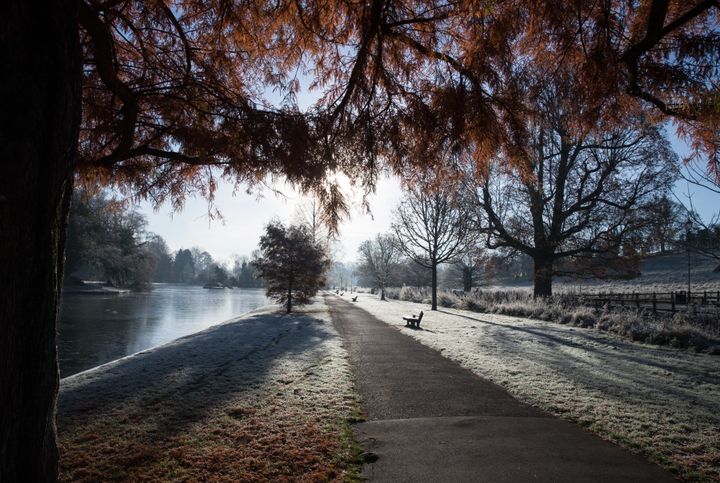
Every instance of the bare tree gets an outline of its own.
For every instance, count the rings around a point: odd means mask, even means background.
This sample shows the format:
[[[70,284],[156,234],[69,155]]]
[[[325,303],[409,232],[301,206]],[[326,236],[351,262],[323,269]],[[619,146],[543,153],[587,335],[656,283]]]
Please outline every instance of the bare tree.
[[[461,284],[464,292],[470,292],[472,288],[480,283],[482,275],[484,271],[484,265],[487,260],[487,258],[482,247],[473,246],[462,253],[453,263],[448,275],[451,282]]]
[[[385,288],[390,276],[392,267],[398,263],[400,256],[395,238],[390,234],[380,234],[373,240],[367,240],[362,243],[359,248],[360,262],[358,271],[363,273],[374,281],[376,285],[380,290],[381,300],[385,300]]]
[[[320,243],[326,245],[333,238],[328,223],[328,215],[326,210],[324,210],[321,204],[315,196],[311,196],[299,204],[295,211],[295,216],[296,223],[306,226],[310,233],[313,243]]]
[[[689,185],[688,190],[683,199],[677,198],[685,210],[686,219],[683,245],[689,250],[703,257],[720,260],[720,209],[716,212],[703,215],[698,210],[694,201],[695,193],[691,193]],[[701,189],[714,194],[715,199],[720,193],[720,171],[713,173],[703,173],[697,164],[697,159],[685,163],[682,175],[685,180]]]
[[[654,198],[642,211],[640,216],[644,218],[648,227],[643,234],[646,238],[645,242],[648,249],[653,252],[665,253],[672,247],[677,245],[676,241],[682,236],[683,226],[683,222],[688,218],[688,214],[683,206],[673,200],[667,194]]]
[[[470,220],[467,212],[455,204],[449,190],[443,189],[429,190],[421,186],[416,186],[408,191],[395,213],[393,228],[401,251],[416,263],[431,270],[432,278],[432,310],[437,310],[437,265],[456,259],[465,250],[470,231]]]
[[[692,159],[687,159],[679,171],[680,176],[689,183],[704,189],[720,194],[720,170],[707,170],[701,163],[699,158],[694,158]]]
[[[684,224],[684,233],[682,236],[683,242],[679,243],[685,246],[685,249],[696,254],[703,258],[715,259],[720,262],[720,224],[716,218],[706,223],[697,212],[691,212],[689,218]],[[720,272],[720,264],[715,270]]]
[[[352,286],[353,274],[355,268],[353,264],[347,264],[341,261],[333,261],[330,276],[330,284],[336,286],[339,290],[343,291],[347,290],[351,291]]]
[[[629,235],[638,227],[638,210],[654,197],[668,192],[677,158],[659,131],[646,125],[639,119],[628,119],[629,128],[602,129],[600,125],[583,131],[576,116],[567,113],[558,97],[549,96],[539,104],[541,109],[537,119],[528,126],[528,153],[519,169],[509,170],[501,158],[491,162],[480,176],[474,189],[475,203],[484,222],[487,247],[511,249],[529,255],[534,261],[534,296],[548,296],[552,295],[552,278],[557,270],[557,260],[613,254],[621,256]]]

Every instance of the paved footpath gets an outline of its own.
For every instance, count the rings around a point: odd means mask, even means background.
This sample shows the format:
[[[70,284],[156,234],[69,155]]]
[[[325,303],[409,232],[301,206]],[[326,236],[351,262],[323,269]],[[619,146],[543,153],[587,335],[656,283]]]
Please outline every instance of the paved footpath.
[[[404,482],[602,482],[655,483],[675,481],[669,473],[637,456],[601,439],[580,427],[515,400],[502,388],[480,377],[376,318],[355,305],[331,295],[326,297],[335,327],[343,337],[352,364],[358,390],[362,398],[366,422],[356,425],[355,431],[365,451],[378,455],[377,461],[363,465],[363,476],[373,481]]]

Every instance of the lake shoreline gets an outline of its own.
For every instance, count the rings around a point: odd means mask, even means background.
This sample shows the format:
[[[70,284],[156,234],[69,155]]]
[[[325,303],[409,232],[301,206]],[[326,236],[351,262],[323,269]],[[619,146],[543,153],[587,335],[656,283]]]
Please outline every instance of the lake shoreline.
[[[182,284],[157,284],[152,292],[135,292],[120,294],[108,294],[64,293],[62,297],[58,333],[59,364],[62,378],[67,377],[135,353],[140,352],[205,329],[271,303],[262,289],[208,290],[201,287]]]
[[[58,430],[61,453],[61,481],[84,481],[103,479],[202,479],[209,476],[231,479],[265,479],[292,478],[342,480],[356,472],[356,453],[348,421],[358,413],[358,405],[345,352],[324,304],[320,300],[290,316],[269,305],[192,334],[61,380],[58,404]]]
[[[171,345],[177,341],[187,338],[191,338],[206,331],[210,331],[222,325],[238,322],[242,318],[250,316],[256,312],[262,312],[271,311],[277,308],[269,304],[238,315],[230,319],[219,322],[193,333],[181,336],[177,338],[124,356],[98,365],[70,375],[60,379],[60,383],[66,382],[75,378],[92,372],[109,368],[124,360],[130,359],[144,354],[148,354],[161,349],[166,346]]]

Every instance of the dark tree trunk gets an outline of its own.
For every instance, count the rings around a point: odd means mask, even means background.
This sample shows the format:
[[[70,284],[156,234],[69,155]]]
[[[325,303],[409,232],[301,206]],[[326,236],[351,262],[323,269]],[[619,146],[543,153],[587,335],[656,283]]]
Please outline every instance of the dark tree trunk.
[[[468,266],[463,266],[462,268],[463,284],[463,288],[464,292],[468,293],[472,290],[473,280],[473,268]]]
[[[380,300],[383,301],[385,301],[386,300],[385,295],[385,289],[384,284],[381,284],[381,288],[380,286],[381,292],[381,296]]]
[[[431,310],[437,310],[437,264],[433,263],[431,268],[432,274],[432,282],[431,280],[432,288],[431,286],[432,292],[432,297]]]
[[[543,256],[536,256],[534,259],[534,298],[543,297],[548,297],[552,295],[553,258],[552,255],[545,255]]]
[[[24,0],[8,0],[0,3],[0,64],[4,67],[0,85],[0,268],[0,409],[0,482],[35,482],[54,481],[57,477],[57,451],[55,429],[55,404],[59,378],[55,338],[65,230],[72,188],[72,174],[80,117],[81,55],[78,41],[76,1],[32,2]]]
[[[288,285],[287,300],[287,313],[290,313],[292,309],[292,280],[290,280]]]

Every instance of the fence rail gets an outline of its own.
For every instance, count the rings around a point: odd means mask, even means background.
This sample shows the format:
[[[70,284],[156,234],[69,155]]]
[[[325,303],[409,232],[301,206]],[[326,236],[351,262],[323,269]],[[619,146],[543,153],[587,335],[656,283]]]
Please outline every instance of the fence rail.
[[[619,293],[606,293],[582,294],[577,296],[577,300],[596,307],[606,305],[611,306],[634,307],[638,309],[650,309],[653,313],[662,312],[683,312],[691,310],[697,311],[720,310],[720,291],[714,292],[704,291],[700,292],[672,291],[673,292]]]

